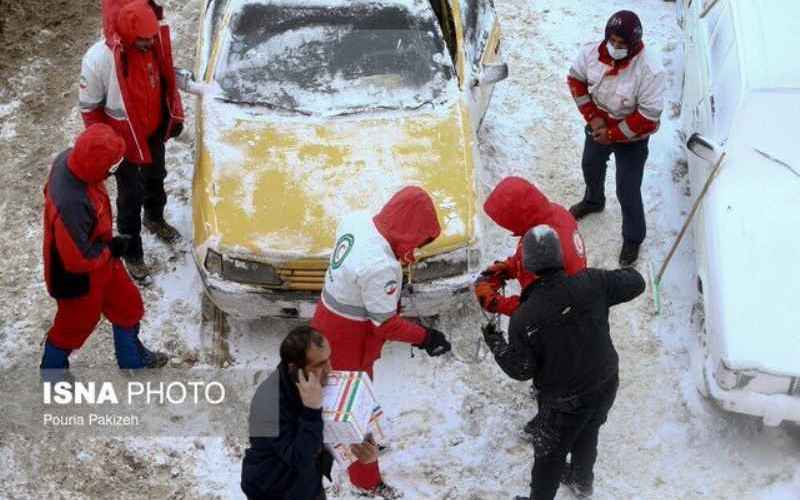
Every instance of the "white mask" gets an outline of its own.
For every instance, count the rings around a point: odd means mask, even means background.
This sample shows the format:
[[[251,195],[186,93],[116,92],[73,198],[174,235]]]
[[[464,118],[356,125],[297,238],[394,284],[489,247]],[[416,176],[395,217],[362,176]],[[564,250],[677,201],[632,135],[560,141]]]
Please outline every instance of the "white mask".
[[[621,60],[627,57],[628,53],[628,48],[620,49],[616,48],[611,42],[607,42],[607,49],[611,57],[615,60]]]

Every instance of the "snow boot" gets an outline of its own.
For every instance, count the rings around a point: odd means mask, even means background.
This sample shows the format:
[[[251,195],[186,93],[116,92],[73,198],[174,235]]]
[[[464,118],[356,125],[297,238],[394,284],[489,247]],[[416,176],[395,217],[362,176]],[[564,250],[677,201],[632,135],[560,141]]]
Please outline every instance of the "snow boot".
[[[162,218],[151,218],[145,215],[142,222],[144,227],[162,241],[167,244],[172,245],[179,241],[181,238],[180,234],[175,227],[169,224]]]
[[[120,369],[162,368],[168,361],[168,356],[163,353],[151,351],[144,347],[138,337],[139,333],[139,325],[129,328],[124,328],[116,325],[112,325],[115,353],[118,365]]]
[[[126,258],[124,260],[126,268],[131,277],[139,284],[143,286],[151,285],[152,280],[149,268],[142,257],[136,258]]]
[[[571,206],[569,209],[569,211],[576,220],[579,220],[590,214],[602,212],[604,209],[604,205],[591,204],[585,201],[583,201]]]
[[[382,482],[377,486],[370,490],[365,490],[357,487],[358,496],[374,498],[381,498],[385,500],[395,500],[403,497],[403,493],[393,487]]]
[[[623,244],[619,258],[619,263],[621,267],[631,267],[635,263],[638,258],[640,244],[625,240]]]
[[[593,485],[591,483],[583,483],[576,480],[573,473],[572,474],[571,464],[567,463],[565,466],[561,474],[560,483],[568,487],[574,496],[579,499],[584,500],[590,499],[593,493]]]

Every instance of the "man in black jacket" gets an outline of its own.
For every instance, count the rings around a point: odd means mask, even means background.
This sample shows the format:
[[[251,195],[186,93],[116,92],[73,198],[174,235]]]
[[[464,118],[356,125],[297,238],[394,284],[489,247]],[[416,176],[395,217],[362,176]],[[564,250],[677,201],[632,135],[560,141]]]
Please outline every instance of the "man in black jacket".
[[[251,447],[246,450],[243,462],[241,486],[249,500],[325,500],[325,494],[322,484],[322,476],[330,477],[333,458],[323,445],[322,386],[331,370],[330,360],[331,350],[327,340],[319,333],[306,325],[292,329],[280,346],[281,361],[274,373],[259,386],[252,401],[249,420]],[[360,462],[369,463],[377,460],[377,448],[371,442],[350,447]]]
[[[532,434],[535,456],[532,477],[530,500],[550,500],[555,496],[560,480],[570,487],[578,498],[586,498],[592,495],[593,468],[597,455],[598,433],[614,401],[618,385],[618,356],[610,336],[608,318],[610,307],[633,299],[643,292],[645,285],[642,276],[633,268],[610,271],[591,268],[571,277],[564,272],[560,241],[552,227],[541,225],[533,228],[523,237],[523,264],[527,270],[542,277],[523,292],[521,305],[511,318],[508,344],[491,323],[484,328],[484,337],[498,364],[507,375],[521,381],[532,379],[538,391],[539,410],[533,422]],[[571,454],[571,464],[566,463],[567,453]]]

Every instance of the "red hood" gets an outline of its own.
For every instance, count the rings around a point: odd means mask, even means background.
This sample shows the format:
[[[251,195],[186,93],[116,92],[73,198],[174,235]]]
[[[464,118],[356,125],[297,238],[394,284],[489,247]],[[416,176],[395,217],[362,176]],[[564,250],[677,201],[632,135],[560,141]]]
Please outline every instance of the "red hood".
[[[484,211],[497,224],[510,231],[516,236],[522,236],[531,228],[546,221],[552,210],[552,203],[532,184],[521,177],[505,177],[495,188],[484,203]]]
[[[121,9],[131,3],[143,4],[148,5],[158,21],[163,20],[163,8],[161,7],[152,0],[102,0],[103,29],[105,38],[108,45],[112,46],[122,41],[122,34],[118,32],[118,28],[117,24],[119,15]]]
[[[373,219],[377,229],[389,243],[397,258],[402,261],[413,261],[413,251],[436,239],[439,235],[441,230],[433,201],[426,191],[418,187],[405,187],[396,193]]]
[[[107,124],[93,124],[81,133],[78,138],[67,162],[69,170],[77,177],[88,184],[95,184],[101,182],[107,177],[110,167],[121,160],[126,148],[125,141]]]

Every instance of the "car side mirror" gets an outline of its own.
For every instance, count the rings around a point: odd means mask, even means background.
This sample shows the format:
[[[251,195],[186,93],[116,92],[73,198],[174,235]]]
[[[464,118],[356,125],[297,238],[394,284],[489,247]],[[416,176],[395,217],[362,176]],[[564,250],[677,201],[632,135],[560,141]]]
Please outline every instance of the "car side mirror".
[[[474,81],[474,86],[495,84],[496,83],[506,79],[509,75],[509,68],[507,63],[502,63],[500,64],[485,64],[481,65],[481,69],[479,77]]]
[[[713,163],[719,158],[723,151],[721,147],[712,140],[698,133],[694,133],[687,141],[687,148],[694,154],[704,160]]]
[[[193,72],[189,70],[181,68],[175,68],[176,85],[182,91],[196,95],[203,95],[203,89],[201,85],[197,83]]]

